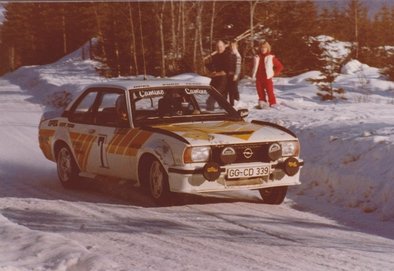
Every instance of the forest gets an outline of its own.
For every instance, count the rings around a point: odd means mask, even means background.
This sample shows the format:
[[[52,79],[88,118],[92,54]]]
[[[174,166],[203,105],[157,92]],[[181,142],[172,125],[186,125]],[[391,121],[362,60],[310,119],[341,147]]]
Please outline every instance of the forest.
[[[204,67],[204,57],[210,54],[215,48],[215,43],[218,39],[231,40],[241,35],[246,34],[239,42],[239,49],[243,57],[242,70],[243,74],[249,74],[258,41],[264,39],[272,44],[274,53],[285,65],[284,75],[292,75],[321,68],[321,62],[309,37],[320,35],[329,35],[339,40],[352,42],[353,46],[351,57],[373,66],[381,68],[394,78],[394,54],[387,51],[388,46],[394,46],[394,6],[382,6],[379,11],[372,15],[368,13],[368,9],[361,0],[348,0],[345,6],[318,7],[314,1],[268,1],[264,0],[242,1],[181,1],[169,0],[153,2],[137,2],[25,3],[4,3],[5,19],[0,28],[0,75],[26,65],[40,65],[53,62],[86,44],[83,56],[87,59],[94,59],[101,63],[99,70],[104,76],[113,77],[142,74],[151,74],[157,76],[169,76],[184,72],[208,73]]]

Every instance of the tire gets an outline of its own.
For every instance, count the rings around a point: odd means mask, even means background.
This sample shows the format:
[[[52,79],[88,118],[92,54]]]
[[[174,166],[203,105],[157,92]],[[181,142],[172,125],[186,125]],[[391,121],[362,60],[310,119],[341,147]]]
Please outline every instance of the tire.
[[[172,204],[171,199],[171,194],[169,188],[168,175],[163,167],[159,161],[154,158],[148,159],[146,174],[143,174],[147,177],[146,182],[146,187],[150,196],[154,201],[157,205],[164,206]]]
[[[78,175],[80,171],[75,161],[70,149],[64,145],[59,148],[56,154],[56,158],[57,168],[58,177],[63,187],[67,189],[73,189],[78,187],[80,183],[80,179],[79,175]]]
[[[279,204],[283,203],[284,200],[286,196],[288,187],[286,186],[282,186],[280,187],[275,187],[269,188],[259,189],[260,194],[263,200],[263,203],[275,205],[279,205]]]

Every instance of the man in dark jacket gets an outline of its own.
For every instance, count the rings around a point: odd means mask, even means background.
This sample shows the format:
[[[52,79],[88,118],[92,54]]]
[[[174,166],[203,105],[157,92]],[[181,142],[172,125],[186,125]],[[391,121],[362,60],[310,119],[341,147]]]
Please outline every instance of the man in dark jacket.
[[[226,48],[225,44],[221,39],[216,43],[217,49],[212,55],[212,59],[210,64],[208,67],[211,73],[211,80],[210,85],[220,92],[224,97],[227,97],[227,93],[226,89],[228,73],[230,69],[230,55]],[[207,110],[214,110],[215,101],[211,98],[207,98]]]

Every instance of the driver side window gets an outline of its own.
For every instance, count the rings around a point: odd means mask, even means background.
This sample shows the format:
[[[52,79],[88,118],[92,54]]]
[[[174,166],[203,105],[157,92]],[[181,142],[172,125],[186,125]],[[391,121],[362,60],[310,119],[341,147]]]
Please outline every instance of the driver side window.
[[[107,126],[114,127],[120,127],[125,128],[129,127],[129,121],[126,100],[124,93],[114,92],[104,92],[101,97],[101,101],[98,107],[96,121],[97,125]]]
[[[70,117],[70,121],[78,123],[93,124],[94,119],[93,106],[97,96],[97,92],[93,91],[86,94],[83,98],[75,108]]]

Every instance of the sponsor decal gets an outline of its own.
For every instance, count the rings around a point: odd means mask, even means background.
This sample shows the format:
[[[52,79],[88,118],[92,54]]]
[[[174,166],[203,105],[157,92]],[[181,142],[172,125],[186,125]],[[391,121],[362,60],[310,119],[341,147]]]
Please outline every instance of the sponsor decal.
[[[48,127],[52,127],[50,126],[54,127],[57,127],[58,125],[58,120],[50,120],[48,123]]]
[[[165,92],[163,92],[165,91],[161,89],[159,90],[141,90],[136,93],[138,97],[142,98],[146,97],[163,96]]]
[[[207,90],[205,89],[193,89],[185,88],[185,93],[189,95],[198,94],[207,94]]]
[[[216,167],[211,167],[213,166],[209,167],[206,169],[207,173],[214,173],[218,172],[218,168]]]
[[[298,167],[298,162],[293,161],[295,162],[293,162],[289,161],[288,164],[289,167],[293,167],[294,168]]]

